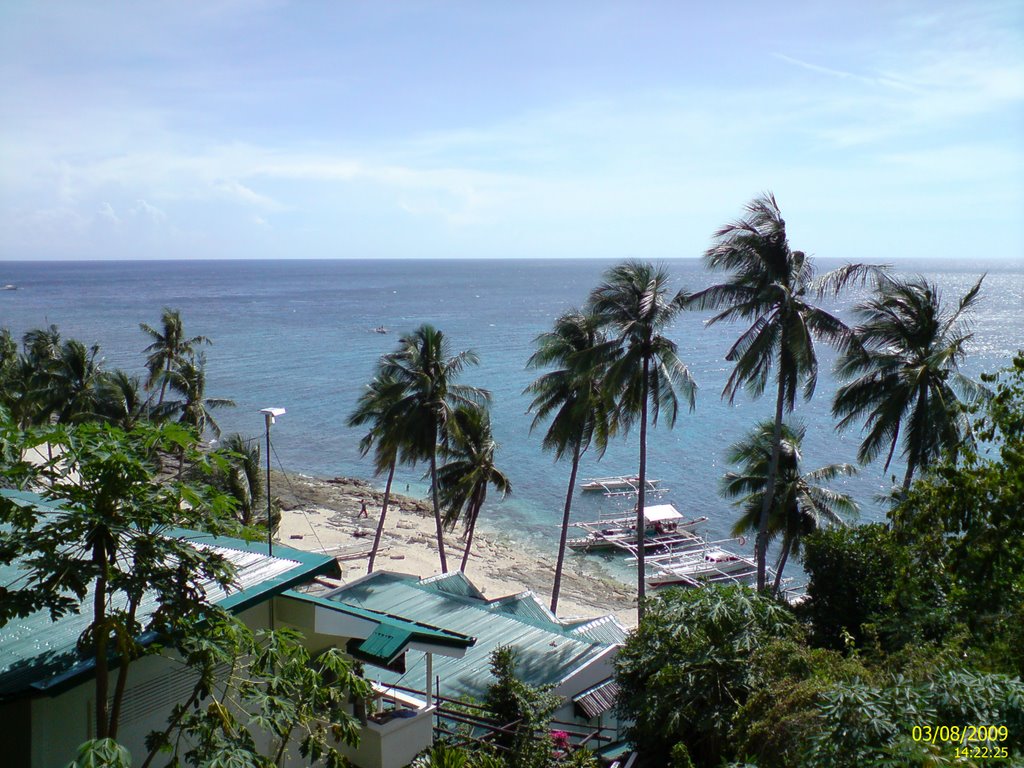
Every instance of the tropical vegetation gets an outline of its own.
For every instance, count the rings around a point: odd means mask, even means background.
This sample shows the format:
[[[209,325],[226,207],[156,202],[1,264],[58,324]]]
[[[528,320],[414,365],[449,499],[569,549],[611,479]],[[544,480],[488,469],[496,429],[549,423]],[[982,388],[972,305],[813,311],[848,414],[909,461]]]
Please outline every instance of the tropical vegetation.
[[[599,355],[607,346],[607,339],[596,316],[573,309],[556,319],[552,330],[535,338],[536,349],[527,362],[529,368],[556,367],[537,378],[525,391],[533,397],[528,410],[534,413],[531,431],[548,419],[550,423],[542,441],[542,448],[554,452],[556,461],[570,455],[572,462],[563,511],[550,605],[553,614],[557,611],[572,506],[580,460],[593,444],[600,459],[607,447],[611,429],[610,419],[612,408],[609,389],[603,385],[604,364]]]
[[[695,406],[696,385],[672,336],[685,309],[714,311],[707,323],[742,321],[745,328],[724,356],[733,365],[722,394],[732,402],[743,388],[756,399],[771,387],[775,413],[728,449],[720,491],[737,506],[732,533],[756,535],[757,591],[737,586],[646,594],[645,545],[638,546],[638,623],[617,660],[618,711],[648,766],[979,765],[980,758],[952,754],[956,746],[915,737],[921,724],[1006,725],[1006,735],[984,744],[1019,760],[1024,740],[1024,352],[1006,370],[973,381],[962,373],[982,280],[949,306],[930,282],[853,264],[819,277],[809,256],[791,248],[779,206],[769,193],[748,204],[741,219],[716,231],[703,265],[725,279],[691,295],[671,288],[666,268],[632,260],[608,269],[581,311],[569,309],[538,337],[526,367],[540,372],[529,386],[531,430],[544,427],[541,448],[571,461],[550,604],[557,611],[577,474],[589,450],[601,458],[612,439],[639,427],[637,529],[644,530],[649,426],[675,424],[681,406]],[[0,328],[0,483],[21,487],[31,483],[69,512],[58,520],[5,497],[0,503],[0,563],[19,559],[33,569],[33,579],[0,587],[0,624],[45,608],[56,618],[76,608],[90,589],[99,596],[79,646],[96,661],[96,739],[83,747],[79,764],[128,760],[116,740],[130,662],[161,649],[137,640],[146,631],[185,655],[204,686],[218,666],[248,660],[253,682],[223,690],[233,707],[194,708],[199,692],[171,713],[166,730],[151,742],[181,764],[280,764],[289,738],[300,735],[304,757],[342,764],[317,722],[330,722],[335,744],[356,736],[341,695],[365,696],[364,684],[338,653],[314,660],[291,633],[254,634],[219,617],[197,584],[204,579],[231,586],[232,568],[214,553],[186,551],[162,534],[171,524],[231,532],[259,523],[264,503],[258,443],[232,434],[216,449],[201,438],[221,436],[216,413],[233,402],[207,394],[206,337],[186,335],[180,312],[166,308],[156,328],[143,324],[146,379],[107,366],[98,346],[63,337],[55,325],[29,331],[19,339]],[[364,431],[359,447],[387,483],[368,569],[374,570],[397,468],[427,466],[441,569],[448,571],[443,530],[462,525],[466,542],[460,569],[466,570],[477,525],[489,499],[512,490],[492,431],[489,392],[459,380],[477,354],[454,351],[444,332],[424,323],[379,360],[347,421]],[[836,349],[839,387],[831,406],[839,431],[863,424],[859,461],[905,462],[901,488],[889,496],[885,523],[843,526],[858,505],[828,484],[855,471],[847,464],[804,467],[805,426],[785,417],[816,390],[821,342]],[[496,718],[510,724],[495,747],[476,750],[441,743],[417,764],[483,767],[588,765],[590,753],[565,749],[547,732],[555,700],[515,678],[516,655],[503,648],[491,659],[495,682],[485,702]],[[851,326],[820,303],[870,275],[872,292],[854,306]],[[784,570],[799,555],[808,579],[806,598],[792,606],[779,597]],[[240,712],[255,710],[279,737],[270,755],[257,755],[251,725]],[[139,618],[140,594],[156,592],[161,608],[150,618]],[[777,547],[774,585],[767,584],[769,544]],[[167,456],[178,457],[176,477],[164,464]]]
[[[973,406],[973,428],[985,450],[969,444],[929,465],[890,511],[888,524],[823,528],[804,537],[804,564],[810,578],[806,601],[795,607],[740,587],[712,587],[690,592],[666,591],[658,596],[618,657],[619,713],[634,719],[631,732],[648,765],[665,765],[667,754],[698,766],[759,766],[763,768],[1017,764],[1024,754],[1024,547],[1024,459],[1024,356],[1021,352],[1008,370],[983,377],[993,396]],[[929,738],[927,727],[984,722],[996,727],[975,741]]]
[[[902,279],[880,273],[873,295],[853,309],[860,322],[853,330],[857,343],[847,347],[836,368],[839,379],[849,381],[835,393],[832,410],[841,430],[862,419],[867,432],[857,455],[863,464],[886,452],[884,468],[887,472],[898,445],[907,464],[901,490],[907,491],[915,474],[946,453],[955,453],[974,439],[966,407],[986,393],[985,387],[963,375],[959,369],[972,336],[969,315],[979,300],[982,278],[951,309],[943,305],[938,288],[922,278]]]
[[[639,422],[639,452],[637,489],[636,530],[643,531],[645,527],[644,513],[646,497],[648,425],[655,426],[662,414],[670,427],[676,423],[680,395],[692,411],[695,407],[696,385],[688,369],[678,355],[678,346],[665,335],[686,304],[687,298],[682,290],[670,295],[668,271],[664,268],[637,261],[627,261],[608,270],[601,284],[592,291],[588,300],[588,310],[613,339],[598,348],[593,364],[602,366],[602,386],[614,403],[611,415],[612,430],[627,432],[634,423]],[[640,536],[637,548],[637,587],[638,613],[642,618],[645,608],[646,580],[645,538]]]
[[[366,456],[373,448],[375,475],[387,472],[387,476],[380,514],[367,566],[367,573],[372,573],[385,526],[395,472],[399,462],[405,433],[404,428],[405,420],[397,410],[403,403],[404,384],[388,377],[380,371],[378,366],[378,373],[365,388],[347,422],[349,427],[370,426],[359,444],[360,454]]]
[[[400,414],[404,448],[403,456],[412,464],[425,459],[429,464],[429,474],[438,549],[442,573],[448,572],[444,540],[437,469],[438,448],[442,440],[457,428],[452,415],[458,407],[479,407],[488,402],[491,396],[486,390],[455,382],[466,366],[478,363],[476,352],[466,350],[453,354],[449,340],[441,331],[426,323],[400,340],[398,349],[381,359],[380,374],[387,380],[393,381],[402,388],[402,396],[394,408]]]
[[[496,460],[498,445],[493,436],[487,407],[475,406],[458,406],[452,416],[452,421],[442,447],[446,462],[436,471],[440,498],[446,510],[444,520],[445,528],[452,529],[461,521],[464,528],[464,551],[459,570],[465,573],[471,551],[475,529],[483,506],[486,501],[489,487],[493,487],[504,498],[513,490],[508,476],[497,467]]]
[[[789,555],[800,551],[802,539],[825,524],[842,525],[845,517],[856,513],[858,506],[849,495],[834,490],[823,484],[842,476],[855,474],[856,468],[848,464],[831,464],[809,472],[803,472],[801,445],[807,429],[803,426],[783,423],[781,433],[781,444],[774,492],[776,498],[769,503],[768,542],[782,538],[778,562],[775,567],[774,592],[778,592]],[[734,499],[742,513],[733,526],[732,535],[743,536],[757,531],[766,491],[773,447],[774,425],[770,420],[756,426],[747,437],[729,448],[725,459],[731,464],[740,466],[740,470],[727,472],[720,483],[722,496]]]
[[[715,231],[713,244],[704,255],[704,265],[710,272],[728,272],[728,280],[694,293],[687,301],[692,308],[721,310],[707,321],[709,325],[724,321],[741,321],[751,323],[725,355],[735,365],[722,393],[732,401],[741,387],[759,398],[774,377],[776,396],[772,453],[762,507],[756,527],[757,589],[765,589],[770,512],[781,454],[783,415],[794,410],[798,390],[809,400],[814,394],[818,377],[818,360],[814,342],[819,339],[843,351],[851,344],[851,330],[835,315],[813,302],[827,293],[836,294],[852,281],[876,270],[862,265],[849,265],[817,278],[813,261],[803,252],[791,249],[779,206],[770,192],[747,203],[744,217]]]

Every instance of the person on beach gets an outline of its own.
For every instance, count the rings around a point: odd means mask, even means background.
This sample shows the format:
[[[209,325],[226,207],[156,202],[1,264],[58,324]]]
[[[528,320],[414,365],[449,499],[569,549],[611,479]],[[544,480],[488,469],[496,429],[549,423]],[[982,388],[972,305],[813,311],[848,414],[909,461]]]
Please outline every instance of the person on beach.
[[[367,505],[365,499],[361,499],[361,508],[359,514],[357,515],[357,519],[362,518],[368,518],[368,514]]]

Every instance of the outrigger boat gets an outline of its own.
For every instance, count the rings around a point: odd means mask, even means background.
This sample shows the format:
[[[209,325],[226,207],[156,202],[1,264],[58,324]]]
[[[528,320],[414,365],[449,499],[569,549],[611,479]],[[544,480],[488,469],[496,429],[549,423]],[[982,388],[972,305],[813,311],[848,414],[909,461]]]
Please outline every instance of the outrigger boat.
[[[615,477],[593,478],[589,479],[580,486],[582,492],[602,492],[606,497],[636,495],[639,490],[639,478],[635,476],[613,476]],[[660,480],[646,479],[645,484],[647,491],[652,492],[662,493],[666,490],[659,487]]]
[[[647,578],[647,583],[653,588],[673,585],[691,587],[697,587],[716,582],[748,583],[757,577],[757,564],[748,557],[728,550],[719,545],[731,540],[720,542],[701,542],[696,546],[677,548],[672,551],[645,558],[657,573]]]
[[[699,524],[706,521],[706,517],[687,519],[670,504],[646,506],[644,511],[645,527],[644,535],[645,548],[660,551],[670,551],[676,547],[703,541],[691,530]],[[638,544],[635,515],[619,515],[614,517],[605,517],[596,521],[575,523],[575,526],[586,531],[586,536],[571,539],[566,543],[573,549],[584,551],[620,549],[634,551]]]

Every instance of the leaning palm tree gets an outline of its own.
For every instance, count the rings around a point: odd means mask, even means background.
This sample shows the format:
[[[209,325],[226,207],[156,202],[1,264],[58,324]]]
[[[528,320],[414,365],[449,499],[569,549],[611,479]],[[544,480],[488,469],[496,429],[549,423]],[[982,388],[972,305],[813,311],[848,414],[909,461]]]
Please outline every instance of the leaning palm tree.
[[[604,454],[608,442],[612,405],[603,384],[603,368],[597,355],[598,349],[607,349],[607,339],[594,315],[572,310],[555,319],[553,330],[540,335],[534,340],[538,350],[528,359],[527,366],[533,368],[556,366],[556,370],[543,374],[530,384],[525,392],[534,396],[528,410],[534,413],[531,431],[548,418],[552,419],[542,442],[543,449],[554,451],[556,461],[571,455],[572,463],[564,505],[558,552],[550,605],[551,612],[556,614],[561,583],[572,502],[580,460],[592,443],[596,445],[599,456]]]
[[[783,423],[782,439],[767,531],[769,542],[781,535],[782,543],[772,591],[778,591],[789,555],[799,552],[801,538],[817,530],[823,523],[843,524],[842,515],[856,514],[857,506],[851,497],[822,485],[840,476],[849,476],[856,473],[856,468],[848,464],[832,464],[804,474],[801,467],[801,444],[807,429],[802,425],[793,426]],[[767,420],[758,424],[747,437],[730,447],[727,454],[727,461],[741,469],[726,473],[721,480],[721,495],[734,499],[743,512],[731,530],[735,537],[758,531],[774,448],[774,421]]]
[[[683,290],[670,297],[667,270],[647,263],[629,261],[607,270],[601,284],[591,292],[587,307],[614,336],[612,355],[604,374],[604,386],[616,401],[611,427],[627,431],[634,421],[639,421],[639,448],[637,530],[644,531],[648,421],[654,426],[663,411],[669,426],[674,426],[678,410],[679,394],[683,396],[693,411],[695,404],[696,386],[690,372],[677,354],[677,346],[663,334],[684,307],[686,300]],[[638,543],[638,617],[643,618],[646,580],[645,540],[640,535]],[[600,349],[602,355],[610,350]]]
[[[848,350],[837,362],[837,375],[848,382],[836,392],[832,410],[841,430],[863,418],[867,434],[859,448],[858,459],[865,464],[886,450],[885,470],[887,471],[901,437],[906,468],[902,490],[908,490],[915,472],[926,467],[945,451],[956,451],[963,441],[973,439],[965,405],[984,395],[987,390],[958,371],[971,338],[969,314],[978,300],[983,276],[959,301],[955,311],[943,306],[938,289],[921,277],[902,281],[884,274],[878,278],[874,295],[854,309],[861,322],[853,329],[860,345]]]
[[[844,351],[851,343],[851,331],[838,317],[812,303],[814,298],[839,291],[853,280],[861,279],[879,268],[862,265],[848,265],[816,279],[813,263],[803,252],[790,250],[784,220],[773,195],[768,192],[747,204],[744,218],[724,226],[714,233],[714,243],[703,256],[706,269],[730,273],[728,282],[713,285],[689,297],[691,308],[723,310],[706,321],[708,325],[727,320],[740,320],[752,323],[726,353],[726,360],[736,364],[722,392],[732,403],[739,388],[745,387],[753,398],[761,396],[774,374],[776,386],[774,445],[757,533],[756,550],[758,589],[764,589],[769,516],[782,444],[783,414],[794,410],[797,391],[801,389],[806,400],[814,394],[818,371],[815,338]]]
[[[499,492],[503,498],[511,493],[512,487],[508,477],[494,464],[498,447],[492,433],[487,408],[473,405],[456,407],[449,424],[450,428],[443,442],[443,451],[447,462],[437,469],[438,494],[446,509],[444,524],[451,531],[461,519],[464,527],[465,547],[459,571],[465,572],[476,526],[482,507],[486,500],[489,485]]]
[[[162,405],[170,380],[168,376],[174,368],[182,364],[195,353],[197,347],[202,344],[211,344],[210,340],[204,336],[186,337],[179,309],[175,310],[165,307],[161,317],[161,328],[157,330],[145,323],[140,323],[140,329],[152,338],[152,342],[143,351],[148,354],[145,365],[149,373],[144,387],[149,391],[159,382],[160,392],[157,405]]]
[[[490,394],[485,390],[455,383],[455,379],[468,364],[476,364],[478,359],[475,353],[468,350],[452,355],[450,344],[442,332],[427,323],[399,340],[399,350],[382,357],[380,373],[403,387],[404,395],[396,407],[402,418],[406,439],[405,459],[413,464],[421,460],[429,461],[434,515],[441,570],[447,572],[437,478],[437,450],[440,437],[444,434],[455,408],[461,405],[481,405],[490,400]]]
[[[372,573],[383,532],[390,499],[393,480],[404,438],[403,425],[405,421],[398,409],[406,392],[405,385],[379,373],[365,388],[347,422],[349,427],[369,425],[369,430],[359,443],[361,455],[365,456],[373,448],[375,471],[377,475],[387,472],[387,477],[381,510],[367,567],[367,573]]]

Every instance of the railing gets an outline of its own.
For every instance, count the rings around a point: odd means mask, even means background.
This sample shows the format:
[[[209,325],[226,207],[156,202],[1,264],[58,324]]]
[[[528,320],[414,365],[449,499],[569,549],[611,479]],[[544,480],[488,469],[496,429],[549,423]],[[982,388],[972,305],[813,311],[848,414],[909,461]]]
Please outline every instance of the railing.
[[[503,723],[490,716],[486,708],[476,703],[434,694],[434,700],[436,720],[434,727],[435,733],[455,739],[454,746],[465,746],[469,744],[486,745],[501,751],[508,750],[494,741],[498,736],[515,734],[520,721]],[[551,720],[549,729],[563,731],[568,735],[572,749],[587,747],[598,748],[604,743],[615,741],[614,729],[604,726],[585,728],[574,722]],[[423,697],[423,692],[416,689],[395,685],[390,688]],[[451,723],[469,726],[470,733],[460,732],[451,727]],[[539,739],[549,731],[539,731],[533,735]],[[478,730],[484,732],[480,736]]]

